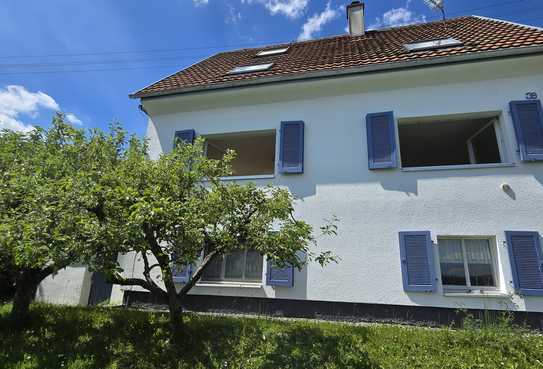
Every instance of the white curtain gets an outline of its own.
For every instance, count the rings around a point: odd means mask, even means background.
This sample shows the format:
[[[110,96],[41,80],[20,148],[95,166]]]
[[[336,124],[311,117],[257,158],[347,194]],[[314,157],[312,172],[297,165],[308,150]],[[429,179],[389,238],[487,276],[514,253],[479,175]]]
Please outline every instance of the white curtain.
[[[439,239],[439,247],[440,263],[463,263],[462,248],[461,239]]]
[[[492,258],[490,248],[489,240],[485,239],[467,239],[463,242],[465,242],[467,258],[468,263],[483,264],[492,264]]]

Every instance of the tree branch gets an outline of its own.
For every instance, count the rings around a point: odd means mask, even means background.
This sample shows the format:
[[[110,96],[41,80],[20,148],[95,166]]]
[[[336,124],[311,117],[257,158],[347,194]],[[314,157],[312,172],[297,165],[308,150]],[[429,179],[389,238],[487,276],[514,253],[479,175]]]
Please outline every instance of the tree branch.
[[[145,278],[145,280],[151,285],[155,287],[153,288],[159,289],[159,288],[156,284],[152,278],[150,273],[152,268],[150,267],[149,266],[149,262],[147,256],[146,251],[142,251],[142,258],[144,262],[144,269],[143,274]],[[156,264],[152,266],[154,267],[155,265],[159,265],[160,264]]]
[[[106,278],[109,283],[116,284],[124,286],[138,286],[143,288],[158,296],[158,297],[167,298],[167,293],[155,284],[149,284],[146,280],[139,278],[125,278],[117,274],[109,274]]]
[[[177,294],[180,298],[186,295],[194,285],[198,282],[206,267],[214,258],[218,253],[218,249],[212,251],[204,257],[204,259],[200,265],[196,270],[190,279],[180,290]]]

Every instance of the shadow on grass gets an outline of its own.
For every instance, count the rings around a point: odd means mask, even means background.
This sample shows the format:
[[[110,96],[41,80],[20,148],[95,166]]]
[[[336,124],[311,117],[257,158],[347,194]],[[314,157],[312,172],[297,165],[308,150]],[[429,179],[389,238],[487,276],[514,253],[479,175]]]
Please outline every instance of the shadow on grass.
[[[186,319],[186,338],[175,347],[169,344],[167,316],[159,313],[149,313],[119,309],[54,307],[36,304],[32,309],[29,321],[23,324],[11,321],[4,312],[0,312],[0,362],[3,368],[153,368],[293,368],[379,368],[371,363],[364,348],[369,335],[365,329],[334,325],[320,325],[302,322],[280,322],[263,319],[210,317],[193,315]]]

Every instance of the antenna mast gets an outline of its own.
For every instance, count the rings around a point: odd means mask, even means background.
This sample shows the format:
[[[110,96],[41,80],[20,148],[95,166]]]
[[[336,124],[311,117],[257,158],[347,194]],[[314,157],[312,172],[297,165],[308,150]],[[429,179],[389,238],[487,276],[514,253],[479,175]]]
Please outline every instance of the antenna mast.
[[[445,21],[446,19],[445,8],[444,4],[444,0],[424,0],[424,1],[427,5],[428,6],[434,10],[439,11],[441,12],[442,16],[442,20]]]

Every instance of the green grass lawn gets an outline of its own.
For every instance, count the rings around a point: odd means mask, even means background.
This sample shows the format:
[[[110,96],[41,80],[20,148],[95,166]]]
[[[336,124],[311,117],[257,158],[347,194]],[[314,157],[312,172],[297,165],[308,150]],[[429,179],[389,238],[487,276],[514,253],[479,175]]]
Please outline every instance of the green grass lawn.
[[[187,318],[187,340],[175,348],[168,344],[167,316],[161,314],[110,308],[76,308],[33,305],[31,319],[23,329],[8,319],[9,306],[0,306],[0,368],[73,368],[243,368],[247,369],[260,368],[278,369],[289,368],[455,368],[543,368],[543,337],[516,330],[503,325],[479,329],[430,329],[389,325],[354,326],[345,324],[299,321],[280,321],[268,319],[214,317],[202,315],[192,315]]]

